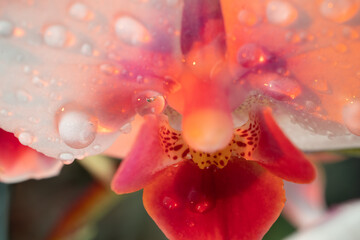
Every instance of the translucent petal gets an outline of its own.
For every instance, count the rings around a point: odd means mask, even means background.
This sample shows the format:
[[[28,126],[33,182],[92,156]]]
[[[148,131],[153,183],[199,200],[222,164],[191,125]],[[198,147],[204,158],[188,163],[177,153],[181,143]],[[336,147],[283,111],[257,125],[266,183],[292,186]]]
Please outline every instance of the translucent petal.
[[[63,165],[59,160],[50,158],[45,156],[26,146],[23,146],[13,134],[0,129],[0,141],[1,145],[0,152],[0,182],[13,183],[18,182],[30,179],[38,179],[50,177],[57,175],[60,171]]]
[[[102,152],[121,134],[121,128],[131,120],[136,111],[134,97],[135,93],[149,89],[164,92],[168,91],[169,80],[164,80],[166,76],[170,76],[176,67],[175,59],[179,59],[179,32],[182,7],[181,2],[167,1],[142,1],[138,0],[128,1],[102,1],[88,0],[79,2],[58,0],[50,1],[14,1],[0,0],[0,114],[0,126],[4,129],[12,132],[27,131],[36,139],[29,146],[47,155],[67,161]]]

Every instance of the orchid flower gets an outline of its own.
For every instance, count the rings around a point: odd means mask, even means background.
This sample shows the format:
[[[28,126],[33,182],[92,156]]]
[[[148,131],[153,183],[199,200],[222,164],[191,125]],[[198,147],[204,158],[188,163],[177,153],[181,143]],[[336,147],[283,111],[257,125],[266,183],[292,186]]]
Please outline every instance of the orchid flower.
[[[0,111],[0,127],[17,135],[27,145],[51,157],[70,163],[75,159],[103,152],[121,135],[129,132],[135,114],[144,115],[144,122],[130,151],[115,176],[111,187],[118,193],[126,193],[144,188],[144,203],[149,213],[168,237],[174,239],[257,239],[262,237],[280,213],[285,201],[282,179],[299,183],[310,182],[316,175],[312,165],[292,143],[305,150],[359,146],[360,127],[357,120],[360,109],[358,100],[359,76],[359,0],[286,1],[282,0],[259,1],[203,0],[62,1],[26,0],[12,1],[0,0],[0,70],[1,74]]]

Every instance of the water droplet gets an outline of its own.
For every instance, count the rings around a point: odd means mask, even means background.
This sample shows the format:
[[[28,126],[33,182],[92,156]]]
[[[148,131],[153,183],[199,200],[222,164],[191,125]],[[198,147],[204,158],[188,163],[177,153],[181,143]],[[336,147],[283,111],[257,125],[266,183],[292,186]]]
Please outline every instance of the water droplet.
[[[245,26],[249,26],[250,27],[256,25],[259,21],[259,20],[256,14],[250,10],[244,9],[240,11],[237,16],[240,23],[241,24]]]
[[[13,115],[14,114],[6,109],[0,109],[0,115],[4,117],[9,117]]]
[[[82,45],[81,48],[81,52],[83,55],[90,56],[92,55],[93,50],[91,45],[87,43],[86,43]]]
[[[263,74],[254,75],[250,76],[249,81],[252,81],[255,86],[261,89],[269,96],[275,99],[280,100],[289,100],[294,99],[302,93],[302,89],[298,82],[294,79],[290,77],[284,76],[274,73],[265,73]]]
[[[14,29],[14,27],[12,23],[8,21],[4,20],[0,20],[0,37],[8,37],[12,36]]]
[[[92,14],[88,7],[85,4],[77,2],[77,3],[72,4],[69,9],[69,14],[74,18],[80,20],[88,20],[92,18]]]
[[[210,200],[210,198],[204,194],[198,191],[194,190],[193,190],[189,192],[188,198],[190,205],[190,209],[195,212],[198,213],[204,213],[208,211],[213,208],[214,204],[214,202]]]
[[[32,100],[32,96],[27,92],[24,90],[20,90],[22,89],[16,91],[16,97],[19,102],[24,103],[28,102]]]
[[[279,0],[273,0],[275,1],[271,1],[267,4],[266,13],[267,19],[270,23],[283,26],[287,26],[293,23],[297,19],[298,15],[298,13],[296,9],[289,3],[285,1]]]
[[[150,41],[151,38],[149,33],[145,26],[137,20],[131,17],[127,16],[120,16],[115,22],[115,32],[118,38],[127,44],[136,46],[144,44]]]
[[[25,65],[23,69],[24,71],[24,73],[29,74],[31,72],[31,68],[27,65]]]
[[[351,0],[323,0],[320,5],[320,11],[323,16],[333,21],[338,22],[345,22],[349,20],[355,16],[359,9],[359,4],[357,1]]]
[[[64,26],[60,25],[51,25],[45,29],[43,37],[45,44],[46,44],[51,47],[59,47],[57,48],[63,47],[65,46],[68,40],[68,34],[67,30]]]
[[[40,87],[44,87],[48,85],[48,83],[44,80],[37,76],[35,76],[32,78],[32,82],[35,86]]]
[[[179,207],[179,205],[173,198],[166,196],[165,198],[164,196],[163,203],[164,207],[170,210],[173,210]]]
[[[351,132],[356,135],[360,136],[360,102],[354,102],[344,106],[342,114],[343,114],[343,118],[345,125],[348,129]]]
[[[90,145],[94,140],[96,136],[97,126],[97,120],[92,116],[83,111],[74,109],[61,108],[61,111],[58,123],[58,128],[59,134],[62,140],[69,146],[73,148],[78,149],[84,148]]]
[[[132,126],[130,122],[125,124],[120,128],[120,132],[124,134],[127,134],[131,132],[132,128]]]
[[[333,93],[332,89],[327,81],[321,78],[318,78],[313,81],[312,88],[319,92],[319,93],[326,94],[331,94]]]
[[[258,45],[253,43],[249,43],[240,47],[237,54],[237,59],[238,63],[242,65],[244,67],[249,68],[261,65],[266,63],[271,58],[271,54],[265,49]]]
[[[71,153],[61,153],[59,156],[60,160],[64,161],[62,162],[66,164],[71,164],[75,159],[73,154]]]
[[[120,71],[114,66],[110,64],[101,64],[99,67],[101,72],[103,72],[105,74],[111,76],[109,75],[119,74]]]
[[[30,145],[33,141],[33,137],[30,133],[26,132],[21,132],[18,136],[19,142],[24,145],[26,146]]]
[[[135,109],[138,114],[142,116],[149,114],[157,114],[161,113],[164,109],[166,105],[166,102],[164,97],[159,93],[154,91],[148,90],[149,91],[144,91],[139,93],[135,95],[134,101]]]
[[[93,146],[93,149],[96,151],[101,151],[101,145],[97,144]]]

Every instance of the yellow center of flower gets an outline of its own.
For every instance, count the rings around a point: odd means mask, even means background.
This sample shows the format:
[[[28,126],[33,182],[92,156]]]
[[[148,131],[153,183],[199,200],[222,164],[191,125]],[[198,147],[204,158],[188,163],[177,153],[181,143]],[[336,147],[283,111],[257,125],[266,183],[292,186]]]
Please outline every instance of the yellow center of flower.
[[[219,168],[224,168],[232,157],[238,157],[246,159],[251,159],[252,154],[258,145],[260,130],[258,122],[251,114],[248,121],[248,122],[239,128],[235,128],[232,139],[226,147],[213,153],[208,153],[200,151],[196,151],[183,140],[182,133],[170,127],[167,121],[162,121],[159,134],[160,134],[161,144],[165,153],[171,159],[175,161],[184,160],[191,160],[202,169],[215,165]]]

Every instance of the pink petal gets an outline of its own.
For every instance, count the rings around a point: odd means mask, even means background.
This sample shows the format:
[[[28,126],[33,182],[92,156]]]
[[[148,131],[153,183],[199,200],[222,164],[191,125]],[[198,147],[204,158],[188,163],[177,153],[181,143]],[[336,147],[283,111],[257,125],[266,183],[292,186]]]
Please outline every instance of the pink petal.
[[[63,165],[59,160],[53,159],[45,156],[28,147],[22,145],[14,135],[5,131],[0,128],[0,142],[1,146],[0,151],[0,182],[12,183],[22,181],[29,179],[38,179],[50,177],[57,175],[60,171]]]
[[[296,148],[287,138],[282,132],[272,117],[271,108],[257,109],[257,114],[260,126],[260,133],[258,146],[253,154],[252,159],[256,160],[264,167],[283,179],[299,183],[306,183],[311,182],[315,177],[316,173],[312,164],[306,159],[305,155]]]
[[[39,0],[31,1],[12,1],[0,0],[1,52],[0,58],[1,86],[0,99],[0,125],[3,129],[13,132],[25,131],[38,140],[29,145],[49,156],[66,160],[70,160],[100,153],[112,144],[121,132],[121,127],[129,122],[136,112],[136,94],[152,90],[163,94],[171,90],[177,63],[181,61],[179,35],[174,33],[179,32],[182,8],[179,3],[162,0],[156,3],[139,1],[86,0],[77,2],[60,0],[46,1]],[[64,124],[65,130],[59,127],[64,115],[68,117]],[[159,19],[165,20],[160,24]]]
[[[133,192],[141,189],[153,179],[155,174],[162,169],[167,166],[176,162],[169,159],[165,154],[160,142],[159,129],[159,118],[150,115],[145,118],[145,121],[140,130],[137,138],[130,152],[121,164],[114,177],[112,183],[112,189],[119,194]]]
[[[144,188],[144,204],[147,211],[169,239],[232,239],[236,240],[247,239],[261,239],[279,215],[285,200],[281,179],[266,171],[256,163],[240,160],[233,160],[223,169],[212,169],[202,170],[190,162],[184,162],[175,167],[171,166],[158,173],[156,178]]]
[[[104,153],[106,155],[117,158],[123,158],[127,156],[135,142],[140,130],[142,125],[144,124],[144,120],[142,116],[136,115],[135,118],[136,119],[131,122],[131,130],[130,132],[125,134],[121,134],[116,140]]]

